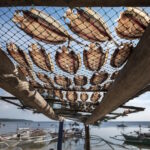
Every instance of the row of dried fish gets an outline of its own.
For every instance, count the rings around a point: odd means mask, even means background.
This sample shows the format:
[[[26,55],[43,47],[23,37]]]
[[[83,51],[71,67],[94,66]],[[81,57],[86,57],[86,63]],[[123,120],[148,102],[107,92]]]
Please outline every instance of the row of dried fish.
[[[68,49],[64,46],[63,45],[61,52],[57,51],[55,57],[56,63],[62,70],[71,74],[75,74],[81,65],[81,60],[80,55],[75,54],[74,50],[69,52]],[[84,50],[83,55],[83,59],[86,69],[93,71],[98,71],[105,63],[107,59],[108,54],[107,51],[104,55],[103,51],[101,47],[96,47],[96,45],[94,44],[90,44],[89,50]],[[36,44],[32,44],[29,48],[29,54],[34,64],[43,70],[49,72],[53,72],[54,68],[50,54],[47,54],[45,50],[42,46]],[[7,48],[8,52],[14,59],[16,61],[23,67],[19,68],[26,74],[27,74],[33,78],[35,78],[35,76],[33,72],[32,73],[33,67],[32,63],[27,53],[19,48],[16,44],[12,43],[8,43],[10,44],[7,44]],[[124,43],[120,49],[116,49],[111,59],[111,65],[114,67],[119,67],[123,65],[126,60],[127,60],[131,53],[133,48],[132,44]],[[84,76],[84,80],[82,84],[80,83],[76,80],[77,85],[82,85],[86,84],[86,80]],[[93,78],[95,78],[93,80],[98,76],[102,76],[101,75],[95,74]],[[91,85],[93,82],[94,86],[96,81],[95,82],[91,81]],[[107,77],[108,76],[104,77],[107,78]]]
[[[30,36],[46,43],[58,44],[66,42],[68,40],[75,40],[74,38],[69,35],[66,29],[55,19],[49,15],[39,10],[33,8],[29,10],[22,10],[16,11],[14,15],[13,20],[17,25],[19,28],[26,32]],[[66,12],[65,17],[71,21],[67,24],[68,26],[71,30],[73,32],[85,40],[92,42],[103,42],[113,40],[111,33],[106,23],[103,19],[102,16],[93,10],[89,8],[82,9],[80,8],[75,8],[73,9],[68,9]],[[125,11],[121,13],[120,17],[118,20],[118,25],[116,28],[116,32],[119,36],[119,37],[127,39],[135,39],[141,37],[144,31],[148,25],[150,21],[150,17],[145,12],[138,8],[129,7]],[[74,11],[75,9],[76,13]]]
[[[64,88],[65,89],[69,89],[70,86],[73,85],[72,82],[72,80],[68,77],[61,75],[55,75],[54,77],[54,81],[52,78],[47,75],[43,73],[38,72],[37,74],[36,72],[36,74],[38,78],[39,79],[44,83],[50,85],[50,87],[55,87],[54,82],[55,81],[56,84]],[[101,71],[102,72],[97,72],[93,74],[90,80],[90,84],[94,86],[92,86],[88,89],[90,90],[98,90],[102,89],[98,86],[108,79],[109,75],[107,72]],[[85,86],[88,82],[88,80],[86,76],[80,75],[76,75],[73,80],[74,80],[74,82],[75,86],[79,86],[75,88],[74,89],[74,90],[78,90],[82,88],[81,87]],[[116,73],[113,73],[111,77],[109,78],[113,80],[116,78],[118,72],[114,72]],[[21,72],[24,74],[25,77],[27,75],[23,73],[25,72]]]
[[[33,69],[32,63],[28,55],[16,45],[13,43],[9,43],[11,44],[7,44],[7,49],[9,53],[14,59],[16,61],[20,64],[19,68],[23,73],[25,76],[29,76],[33,79],[35,79],[35,73],[32,71]],[[29,53],[34,63],[41,68],[46,71],[52,71],[53,66],[50,60],[50,56],[46,54],[45,50],[42,48],[38,49],[37,45],[36,44],[32,44],[32,51],[30,48]],[[54,82],[59,85],[64,87],[68,87],[70,86],[72,82],[71,81],[68,77],[56,75],[53,82],[46,74],[36,73],[37,77],[43,82],[45,83],[49,83],[52,86],[54,86]],[[93,74],[90,80],[90,83],[93,85],[98,85],[104,82],[108,77],[109,76],[107,72],[106,72],[100,71],[102,72],[97,72]],[[86,76],[81,75],[77,75],[74,77],[74,81],[75,85],[79,86],[83,86],[86,85],[88,80]],[[65,55],[62,55],[62,60]],[[117,56],[119,57],[120,55],[118,54]],[[67,49],[63,49],[64,51]],[[73,63],[75,63],[74,61]]]
[[[66,93],[66,97],[68,101],[73,102],[74,102],[78,100],[78,93],[74,91],[67,91]],[[90,101],[94,103],[96,102],[101,98],[101,94],[98,92],[93,92],[90,98]],[[54,90],[54,93],[57,98],[62,101],[64,101],[64,93],[62,91],[58,90]],[[88,100],[89,99],[89,95],[85,92],[82,92],[80,95],[80,100],[82,100],[84,102]]]

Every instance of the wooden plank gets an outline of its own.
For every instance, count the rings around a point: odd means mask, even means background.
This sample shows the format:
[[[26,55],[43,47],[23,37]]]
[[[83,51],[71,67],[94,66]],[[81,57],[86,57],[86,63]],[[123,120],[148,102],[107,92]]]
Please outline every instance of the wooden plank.
[[[5,52],[0,49],[0,87],[1,88],[5,90],[11,94],[15,96],[25,104],[25,106],[30,106],[30,108],[33,108],[40,112],[41,112],[51,119],[61,119],[61,117],[56,116],[55,113],[51,107],[44,99],[35,89],[31,88],[28,82],[21,73],[20,74],[11,61],[5,53]]]
[[[106,7],[123,6],[150,6],[150,1],[148,0],[0,0],[0,7],[18,6],[50,6],[54,6],[65,7],[63,6],[72,7],[100,7],[98,6]]]
[[[108,92],[103,99],[101,103],[97,107],[94,111],[91,117],[90,116],[86,122],[88,124],[89,124],[93,123],[98,120],[103,118],[104,116],[113,111],[126,102],[139,92],[142,89],[147,86],[150,82],[150,24],[147,28],[140,41],[134,50],[129,59],[127,63],[124,67],[120,72],[117,79],[115,81]]]

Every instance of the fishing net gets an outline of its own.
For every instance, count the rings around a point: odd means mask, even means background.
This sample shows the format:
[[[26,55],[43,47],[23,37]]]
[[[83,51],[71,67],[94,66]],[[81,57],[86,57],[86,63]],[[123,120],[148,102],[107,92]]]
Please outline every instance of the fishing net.
[[[28,7],[14,7],[0,8],[0,42],[1,48],[9,57],[15,65],[19,67],[23,74],[29,82],[50,104],[58,115],[60,114],[68,118],[77,118],[80,120],[87,118],[101,101],[113,83],[117,76],[119,71],[124,67],[132,50],[137,44],[140,38],[145,30],[149,20],[148,15],[150,12],[150,8],[138,8],[136,11],[131,8],[119,7],[93,7],[88,9],[84,8],[78,8],[70,9],[66,7],[42,7],[30,6]],[[106,118],[113,117],[116,114],[111,114]],[[119,108],[122,109],[120,114],[124,112],[124,108]],[[122,23],[119,24],[119,18],[121,18]],[[129,12],[122,14],[128,10]]]

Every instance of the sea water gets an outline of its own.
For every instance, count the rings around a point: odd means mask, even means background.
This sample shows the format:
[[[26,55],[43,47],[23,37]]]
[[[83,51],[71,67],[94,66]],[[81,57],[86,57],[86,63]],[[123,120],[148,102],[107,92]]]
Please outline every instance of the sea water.
[[[113,137],[117,135],[121,135],[123,133],[128,133],[136,131],[139,131],[139,125],[141,128],[142,132],[150,132],[150,128],[148,128],[150,124],[150,122],[124,122],[124,124],[128,127],[122,128],[116,126],[123,123],[121,122],[104,122],[97,126],[90,126],[90,150],[123,150],[127,149],[132,150],[149,150],[150,148],[150,147],[141,145],[133,145],[124,143],[124,139],[120,136],[116,137],[120,140],[116,140],[111,137]],[[37,128],[46,130],[48,133],[51,132],[57,132],[59,127],[59,123],[57,122],[23,122],[18,122],[14,121],[16,122],[1,122],[0,130],[0,134],[4,134],[9,133],[16,132],[17,128],[24,128],[37,129]],[[45,142],[47,143],[37,144],[29,144],[21,146],[10,148],[0,148],[2,150],[57,150],[57,142],[53,143]],[[64,141],[62,146],[62,150],[85,150],[85,139],[82,137],[73,137]],[[64,125],[64,129],[68,129],[72,127],[70,122],[65,122]],[[78,128],[80,128],[84,130],[84,125],[80,124]]]

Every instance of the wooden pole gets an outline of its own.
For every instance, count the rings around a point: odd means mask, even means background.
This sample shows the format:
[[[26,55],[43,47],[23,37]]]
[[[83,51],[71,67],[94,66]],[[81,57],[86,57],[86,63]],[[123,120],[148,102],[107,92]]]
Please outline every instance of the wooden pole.
[[[86,122],[88,124],[93,123],[102,118],[109,113],[113,111],[126,102],[133,97],[142,89],[147,86],[150,82],[150,26],[148,26],[144,34],[136,47],[131,55],[127,63],[124,67],[120,72],[117,78],[106,95],[104,97],[102,101],[92,114],[91,117],[88,118]]]
[[[51,107],[37,91],[30,87],[29,83],[28,82],[22,74],[18,72],[18,71],[13,64],[6,54],[0,48],[0,88],[4,89],[5,90],[11,94],[15,96],[25,104],[25,106],[35,109],[39,112],[41,112],[51,119],[58,119],[60,118],[56,116],[55,113]]]
[[[59,124],[59,128],[58,139],[57,150],[62,150],[62,146],[63,136],[63,126],[64,122],[62,121],[60,121]]]
[[[90,136],[89,125],[86,125],[85,123],[85,150],[90,150]]]
[[[150,6],[150,1],[148,0],[0,0],[0,7],[18,6],[33,6],[31,5],[40,6],[54,6],[65,7],[63,6],[70,7],[99,7],[101,6],[106,7],[123,6]]]

